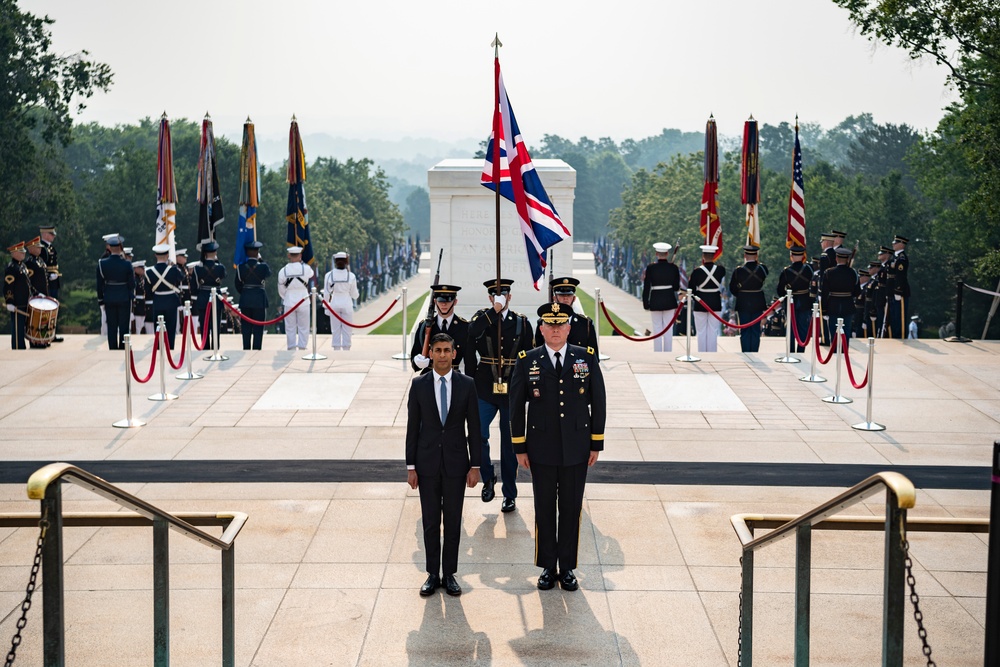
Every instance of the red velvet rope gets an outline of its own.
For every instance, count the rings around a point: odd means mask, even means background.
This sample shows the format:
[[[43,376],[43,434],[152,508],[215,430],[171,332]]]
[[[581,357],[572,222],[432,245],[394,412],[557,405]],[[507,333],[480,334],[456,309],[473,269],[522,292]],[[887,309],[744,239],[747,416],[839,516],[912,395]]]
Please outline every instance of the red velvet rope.
[[[644,342],[658,338],[662,336],[673,327],[681,311],[680,306],[675,309],[673,317],[663,330],[656,334],[646,337],[637,337],[631,336],[622,331],[613,321],[602,299],[600,303],[603,312],[606,319],[617,333],[628,340],[636,342]]]
[[[855,381],[849,355],[849,344],[847,338],[846,333],[841,334],[843,340],[845,361],[846,361],[847,372],[852,386],[856,389],[862,389],[868,384],[868,371],[867,366],[864,378],[860,384]]]
[[[166,356],[167,362],[173,370],[178,370],[183,366],[187,351],[187,337],[186,332],[182,337],[182,344],[180,356],[178,363],[174,365],[168,338],[167,333],[164,329],[163,334],[163,344],[166,351]]]
[[[726,326],[735,329],[746,329],[760,322],[770,313],[780,306],[785,297],[781,297],[772,304],[756,319],[748,323],[742,324],[738,324],[724,320],[709,307],[704,302],[700,297],[694,296],[699,302],[713,317]]]
[[[820,318],[814,318],[815,328],[814,332],[815,338],[815,343],[816,356],[821,365],[825,365],[829,362],[837,348],[838,340],[836,336],[834,337],[828,353],[825,360],[821,353],[819,344],[820,336],[819,332],[820,322]]]
[[[789,317],[791,317],[791,322],[793,334],[794,337],[798,346],[805,348],[807,346],[812,334],[812,326],[808,329],[804,340],[800,339],[797,328],[797,324],[794,311],[794,298],[790,302],[790,308]]]
[[[351,328],[366,328],[375,325],[385,317],[395,305],[398,302],[399,298],[398,296],[381,315],[370,323],[364,324],[355,324],[347,321],[342,318],[335,312],[330,304],[324,299],[322,299],[322,303],[326,310],[335,317],[342,323]]]
[[[158,335],[154,337],[154,342],[150,367],[149,372],[144,378],[140,378],[136,372],[134,354],[130,347],[129,354],[129,360],[130,370],[133,377],[140,384],[148,382],[153,375],[156,366],[157,354],[160,340],[160,336]]]
[[[271,320],[263,321],[255,320],[246,316],[226,300],[222,300],[226,307],[233,313],[239,316],[242,320],[254,325],[267,326],[274,324],[283,320],[303,304],[307,300],[303,298],[290,309],[281,315]]]

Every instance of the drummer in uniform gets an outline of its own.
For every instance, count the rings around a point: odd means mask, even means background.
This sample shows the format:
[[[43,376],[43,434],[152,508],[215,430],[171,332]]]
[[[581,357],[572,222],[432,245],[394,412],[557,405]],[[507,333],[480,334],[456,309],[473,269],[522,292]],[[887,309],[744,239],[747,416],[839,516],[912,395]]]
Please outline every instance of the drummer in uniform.
[[[4,289],[5,306],[10,316],[11,349],[16,350],[27,349],[25,333],[28,304],[31,295],[28,275],[23,263],[26,256],[25,244],[21,242],[7,248],[8,252],[11,256],[11,260],[5,268]]]
[[[166,242],[155,246],[151,249],[156,257],[156,264],[146,270],[152,296],[152,314],[154,326],[161,314],[164,319],[170,350],[174,349],[175,336],[177,328],[177,319],[183,275],[181,270],[168,262],[170,246]]]
[[[208,336],[206,344],[214,348],[214,324],[211,310],[208,308],[211,301],[211,290],[215,289],[217,295],[221,293],[222,283],[226,276],[226,269],[217,259],[218,243],[213,241],[203,242],[201,249],[203,255],[202,262],[192,270],[192,281],[197,290],[197,298],[195,304],[194,313],[199,317],[208,317]],[[222,310],[225,306],[218,304],[220,322],[225,314]],[[196,337],[200,338],[203,328],[198,328]],[[195,319],[196,327],[199,320]]]
[[[427,319],[421,321],[414,336],[410,357],[413,370],[425,374],[430,372],[430,359],[422,354],[425,339],[429,341],[439,333],[447,333],[453,340],[453,347],[456,352],[453,362],[453,369],[457,371],[463,359],[464,350],[467,344],[469,331],[469,322],[455,314],[454,310],[458,303],[457,294],[462,288],[456,285],[436,284],[431,286],[432,296],[435,306],[435,315],[433,319],[429,339],[427,335]]]
[[[41,256],[47,267],[48,273],[48,293],[51,298],[58,300],[61,283],[61,275],[59,272],[57,251],[53,243],[56,237],[56,230],[55,226],[49,225],[39,227],[39,231],[42,242]],[[53,338],[53,342],[63,342],[63,337],[57,335]]]
[[[266,280],[271,274],[271,268],[258,257],[263,244],[257,240],[244,245],[247,259],[237,267],[235,282],[236,288],[240,295],[240,312],[248,318],[258,321],[264,321],[266,317],[267,297],[264,285]],[[264,326],[244,321],[241,326],[244,350],[261,350]]]
[[[563,305],[563,312],[570,312],[570,329],[566,340],[570,344],[593,349],[595,358],[598,359],[598,335],[597,328],[592,320],[587,316],[576,313],[573,308],[577,298],[575,293],[580,281],[571,277],[560,277],[550,280],[550,288],[554,302]],[[536,323],[536,329],[534,339],[534,344],[536,348],[544,343],[540,327],[543,319],[539,318]]]
[[[147,282],[145,274],[146,260],[140,260],[131,262],[133,268],[134,280],[134,293],[132,309],[132,317],[136,334],[140,334],[145,333],[145,325],[147,309],[146,295],[147,287]]]
[[[129,332],[131,304],[134,298],[135,282],[131,263],[124,259],[121,238],[109,240],[110,256],[99,260],[96,275],[96,279],[98,302],[104,306],[107,317],[107,337],[110,350],[124,349],[124,335]]]

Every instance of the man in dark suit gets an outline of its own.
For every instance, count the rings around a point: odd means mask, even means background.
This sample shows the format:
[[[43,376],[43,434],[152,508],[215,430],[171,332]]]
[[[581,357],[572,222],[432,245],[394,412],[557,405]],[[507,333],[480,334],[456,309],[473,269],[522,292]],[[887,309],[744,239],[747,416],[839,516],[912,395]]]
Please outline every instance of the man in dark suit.
[[[564,590],[576,590],[578,585],[575,575],[583,497],[588,467],[594,465],[603,449],[606,412],[606,393],[602,374],[594,349],[568,345],[569,311],[556,302],[539,307],[544,345],[519,354],[511,381],[510,394],[512,440],[518,463],[531,472],[534,497],[536,548],[535,564],[544,569],[536,585],[543,590],[554,588],[557,579]]]
[[[766,308],[766,301],[763,291],[764,282],[768,274],[768,268],[757,261],[759,250],[754,246],[747,244],[744,248],[745,264],[734,270],[729,286],[730,291],[736,298],[736,308],[741,325],[751,322],[759,317]],[[751,326],[740,330],[741,352],[759,352],[761,326],[759,322]]]
[[[156,265],[147,268],[147,277],[152,295],[152,314],[154,326],[159,316],[163,316],[165,324],[168,342],[171,350],[175,349],[175,335],[177,327],[177,317],[180,300],[181,286],[185,276],[178,267],[168,262],[170,246],[165,243],[154,246],[152,250],[156,258]]]
[[[199,265],[195,267],[192,273],[194,286],[197,290],[196,301],[193,312],[194,322],[199,322],[199,318],[205,317],[208,311],[208,336],[206,345],[214,349],[215,324],[212,317],[212,312],[209,306],[211,302],[211,290],[215,287],[217,297],[221,294],[222,282],[226,276],[226,269],[217,259],[219,243],[212,241],[202,243],[201,250],[203,257]],[[224,307],[220,302],[217,306],[220,321],[225,316]],[[196,335],[200,337],[201,331],[196,329]]]
[[[111,254],[99,261],[96,274],[98,303],[104,306],[107,320],[107,337],[110,350],[122,349],[124,344],[124,334],[129,333],[131,321],[131,304],[134,297],[135,277],[131,263],[124,259],[122,252],[122,238],[116,237],[107,241]]]
[[[433,363],[433,372],[418,376],[411,382],[407,410],[406,452],[407,480],[410,487],[419,489],[421,507],[427,578],[420,590],[420,596],[429,596],[441,585],[449,595],[459,596],[461,589],[454,576],[457,569],[465,485],[472,489],[478,482],[481,447],[478,400],[474,380],[453,370],[453,364],[456,354],[453,340],[449,335],[440,333],[432,338],[429,352]],[[443,554],[441,544],[442,513],[444,527]]]
[[[247,317],[257,321],[264,321],[268,304],[264,283],[271,274],[271,268],[259,258],[259,251],[263,243],[255,241],[245,245],[247,260],[237,267],[235,284],[240,296],[240,312]],[[243,321],[241,328],[244,350],[254,349],[259,351],[262,346],[263,326]]]
[[[464,349],[468,341],[469,322],[456,314],[454,310],[458,302],[457,293],[462,288],[455,285],[438,284],[430,286],[436,312],[431,322],[429,339],[427,335],[427,320],[422,321],[418,326],[415,333],[410,357],[413,370],[425,374],[430,372],[430,357],[422,355],[425,338],[429,341],[438,333],[446,333],[453,338],[456,355],[453,366],[456,371],[464,358]]]

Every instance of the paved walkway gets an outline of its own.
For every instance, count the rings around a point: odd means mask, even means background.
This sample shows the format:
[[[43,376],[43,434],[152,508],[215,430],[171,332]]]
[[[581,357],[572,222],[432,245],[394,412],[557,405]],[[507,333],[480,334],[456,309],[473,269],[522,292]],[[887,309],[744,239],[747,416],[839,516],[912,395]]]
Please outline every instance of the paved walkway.
[[[237,665],[736,665],[740,550],[728,517],[737,512],[800,514],[842,490],[834,486],[768,486],[748,473],[746,484],[588,484],[580,545],[580,592],[538,591],[534,586],[531,491],[527,476],[519,485],[518,512],[505,516],[470,491],[465,509],[459,579],[466,592],[459,598],[419,598],[423,558],[417,493],[406,488],[401,458],[409,367],[390,358],[401,345],[398,336],[360,336],[350,352],[332,352],[324,340],[325,361],[308,362],[284,348],[284,336],[269,335],[261,352],[239,351],[233,336],[223,336],[226,363],[194,362],[206,378],[185,383],[167,375],[166,387],[181,397],[167,404],[147,401],[155,385],[133,386],[134,411],[149,424],[133,431],[110,428],[125,413],[122,353],[108,351],[98,336],[73,336],[47,350],[0,351],[0,462],[133,460],[190,462],[286,460],[346,460],[384,465],[384,481],[305,483],[124,483],[126,490],[170,510],[239,510],[251,514],[237,546]],[[824,366],[825,385],[798,382],[808,365],[773,363],[783,341],[765,337],[760,354],[743,355],[737,339],[720,339],[720,351],[693,365],[675,361],[683,343],[675,340],[674,354],[653,354],[650,344],[602,338],[610,413],[603,462],[769,463],[774,464],[870,463],[888,469],[901,465],[981,466],[988,481],[992,442],[1000,433],[1000,343],[878,342],[874,418],[888,427],[882,434],[851,430],[864,416],[864,393],[843,385],[853,404],[839,407],[819,400],[832,393],[833,368]],[[103,528],[66,531],[68,665],[150,664],[152,654],[151,531]],[[880,648],[882,535],[816,532],[813,549],[813,663],[828,665],[877,665]],[[982,665],[986,536],[914,534],[910,536],[919,592],[936,661],[950,665]],[[171,539],[171,664],[200,666],[220,663],[218,554],[175,535]],[[791,664],[794,543],[788,540],[757,557],[756,656],[758,664]],[[0,640],[12,635],[34,548],[35,530],[0,528]],[[910,516],[988,517],[988,491],[921,488]],[[32,608],[18,664],[40,664],[41,601]],[[21,483],[0,485],[0,512],[35,510]],[[74,487],[65,494],[69,512],[111,508],[108,502]],[[907,620],[907,665],[922,664],[915,625]],[[850,510],[850,514],[880,514],[883,501],[877,497]],[[137,367],[147,369],[149,338],[140,340]],[[854,345],[855,364],[864,360],[863,346]]]

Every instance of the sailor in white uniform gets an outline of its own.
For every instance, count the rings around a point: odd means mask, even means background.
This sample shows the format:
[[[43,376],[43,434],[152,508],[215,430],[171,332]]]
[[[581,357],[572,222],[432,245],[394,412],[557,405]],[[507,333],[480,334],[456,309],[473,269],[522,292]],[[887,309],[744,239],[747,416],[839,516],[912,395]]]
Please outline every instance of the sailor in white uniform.
[[[324,298],[333,309],[335,314],[329,313],[332,338],[331,344],[334,350],[349,350],[351,346],[352,334],[352,328],[344,324],[341,319],[347,322],[353,322],[353,300],[359,298],[356,275],[348,269],[348,256],[346,252],[338,252],[333,257],[333,269],[325,275],[323,291]]]
[[[315,275],[312,268],[301,261],[302,247],[290,247],[287,251],[289,263],[278,272],[278,292],[286,313],[301,300],[309,298],[310,288],[309,284]],[[288,350],[307,349],[310,320],[310,305],[306,303],[300,306],[285,319],[285,326]]]

